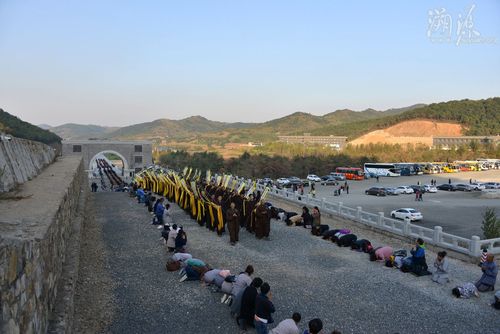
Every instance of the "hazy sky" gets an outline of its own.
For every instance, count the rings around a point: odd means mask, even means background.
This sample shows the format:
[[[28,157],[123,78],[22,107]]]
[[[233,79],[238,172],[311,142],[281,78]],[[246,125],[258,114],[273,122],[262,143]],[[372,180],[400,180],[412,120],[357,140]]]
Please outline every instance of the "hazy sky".
[[[0,0],[0,108],[36,124],[45,123],[56,125],[68,122],[105,125],[124,125],[162,118],[178,119],[198,114],[213,120],[260,122],[300,111],[321,115],[342,108],[361,110],[369,107],[380,109],[466,98],[475,99],[500,96],[500,1],[463,1],[459,0],[419,1],[273,1],[123,1],[88,1]],[[474,4],[468,24],[461,24]],[[473,43],[466,43],[469,33],[475,38]]]

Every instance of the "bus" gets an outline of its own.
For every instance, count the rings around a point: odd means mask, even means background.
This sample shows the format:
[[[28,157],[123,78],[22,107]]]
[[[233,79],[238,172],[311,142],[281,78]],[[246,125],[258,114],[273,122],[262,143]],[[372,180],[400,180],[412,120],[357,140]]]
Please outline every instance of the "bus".
[[[421,175],[423,173],[422,169],[419,164],[415,163],[397,163],[393,165],[395,166],[395,168],[400,170],[400,175],[403,176]]]
[[[349,180],[363,180],[364,178],[364,173],[362,169],[361,168],[349,167],[337,167],[336,169],[336,173],[340,173],[345,175],[345,178]]]
[[[391,163],[365,163],[364,166],[364,173],[369,176],[371,177],[384,176],[393,177],[400,176],[402,171],[398,168],[397,168],[395,164]]]

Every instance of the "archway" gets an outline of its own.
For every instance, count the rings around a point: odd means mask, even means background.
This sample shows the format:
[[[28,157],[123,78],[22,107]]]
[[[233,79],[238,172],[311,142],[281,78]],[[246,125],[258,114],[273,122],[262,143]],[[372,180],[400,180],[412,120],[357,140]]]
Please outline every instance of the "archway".
[[[129,170],[129,163],[122,154],[114,150],[103,150],[93,156],[89,163],[89,167],[88,171],[89,175],[89,180],[91,184],[97,184],[98,188],[102,190],[112,190],[123,185],[124,182],[127,182]]]

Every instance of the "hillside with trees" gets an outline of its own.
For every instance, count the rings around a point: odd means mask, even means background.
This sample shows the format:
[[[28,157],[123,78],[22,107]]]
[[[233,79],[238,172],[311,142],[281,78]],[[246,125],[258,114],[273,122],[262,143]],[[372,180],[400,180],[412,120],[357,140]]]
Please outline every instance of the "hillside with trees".
[[[404,121],[419,119],[427,119],[460,123],[466,130],[466,135],[496,135],[500,134],[500,99],[499,97],[482,100],[468,100],[452,101],[432,104],[411,110],[398,114],[377,119],[345,123],[340,126],[332,126],[330,125],[315,129],[312,133],[316,135],[327,135],[332,134],[346,136],[353,139],[374,130],[383,129]]]
[[[41,142],[49,145],[54,144],[60,143],[61,138],[55,134],[49,131],[40,128],[27,122],[23,121],[17,117],[8,113],[2,109],[0,109],[0,132],[4,132],[19,138],[22,138]]]

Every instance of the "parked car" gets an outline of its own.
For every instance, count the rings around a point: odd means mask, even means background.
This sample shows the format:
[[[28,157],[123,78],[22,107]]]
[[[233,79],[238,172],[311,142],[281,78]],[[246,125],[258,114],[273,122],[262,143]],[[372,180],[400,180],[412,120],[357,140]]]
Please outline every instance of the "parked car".
[[[456,191],[456,186],[452,184],[442,184],[436,187],[439,190],[452,191]]]
[[[424,185],[425,191],[426,192],[431,193],[435,193],[437,192],[437,188],[433,185]]]
[[[268,185],[273,183],[271,178],[266,177],[264,178],[259,180],[258,182],[259,184]]]
[[[485,189],[500,189],[500,183],[494,182],[486,182],[485,184],[484,182]]]
[[[407,218],[411,220],[409,221],[419,221],[423,219],[423,215],[418,211],[416,209],[410,208],[399,208],[401,209],[394,210],[390,213],[392,218],[401,219],[405,219]]]
[[[277,185],[281,185],[281,186],[289,184],[291,182],[286,178],[280,178],[275,181],[279,184]]]
[[[327,178],[322,178],[321,185],[333,185],[337,184],[337,180],[333,177],[329,175]]]
[[[346,179],[345,175],[341,173],[335,173],[333,172],[329,174],[333,177],[334,177],[335,180],[341,181],[345,181]]]
[[[365,194],[369,195],[382,196],[386,196],[386,192],[384,188],[380,187],[372,187],[366,190],[365,189]]]
[[[406,194],[413,194],[414,192],[414,191],[411,187],[407,186],[400,186],[395,189],[398,189],[401,193]]]
[[[288,178],[289,183],[287,184],[292,185],[299,185],[303,184],[302,180],[300,178],[292,176]]]
[[[421,191],[419,192],[424,193],[426,192],[425,190],[425,186],[417,185],[410,185],[409,187],[413,189],[414,192]]]
[[[382,188],[385,190],[386,194],[386,195],[390,195],[395,196],[393,195],[398,195],[402,192],[399,189],[390,187],[384,187],[386,188]]]
[[[306,179],[309,181],[317,182],[321,182],[321,178],[314,174],[309,174]]]
[[[473,188],[475,190],[480,190],[478,191],[486,189],[486,187],[483,183],[475,182],[470,184]]]
[[[455,185],[456,189],[456,190],[460,191],[464,191],[471,192],[473,189],[473,187],[467,184],[457,184]]]

